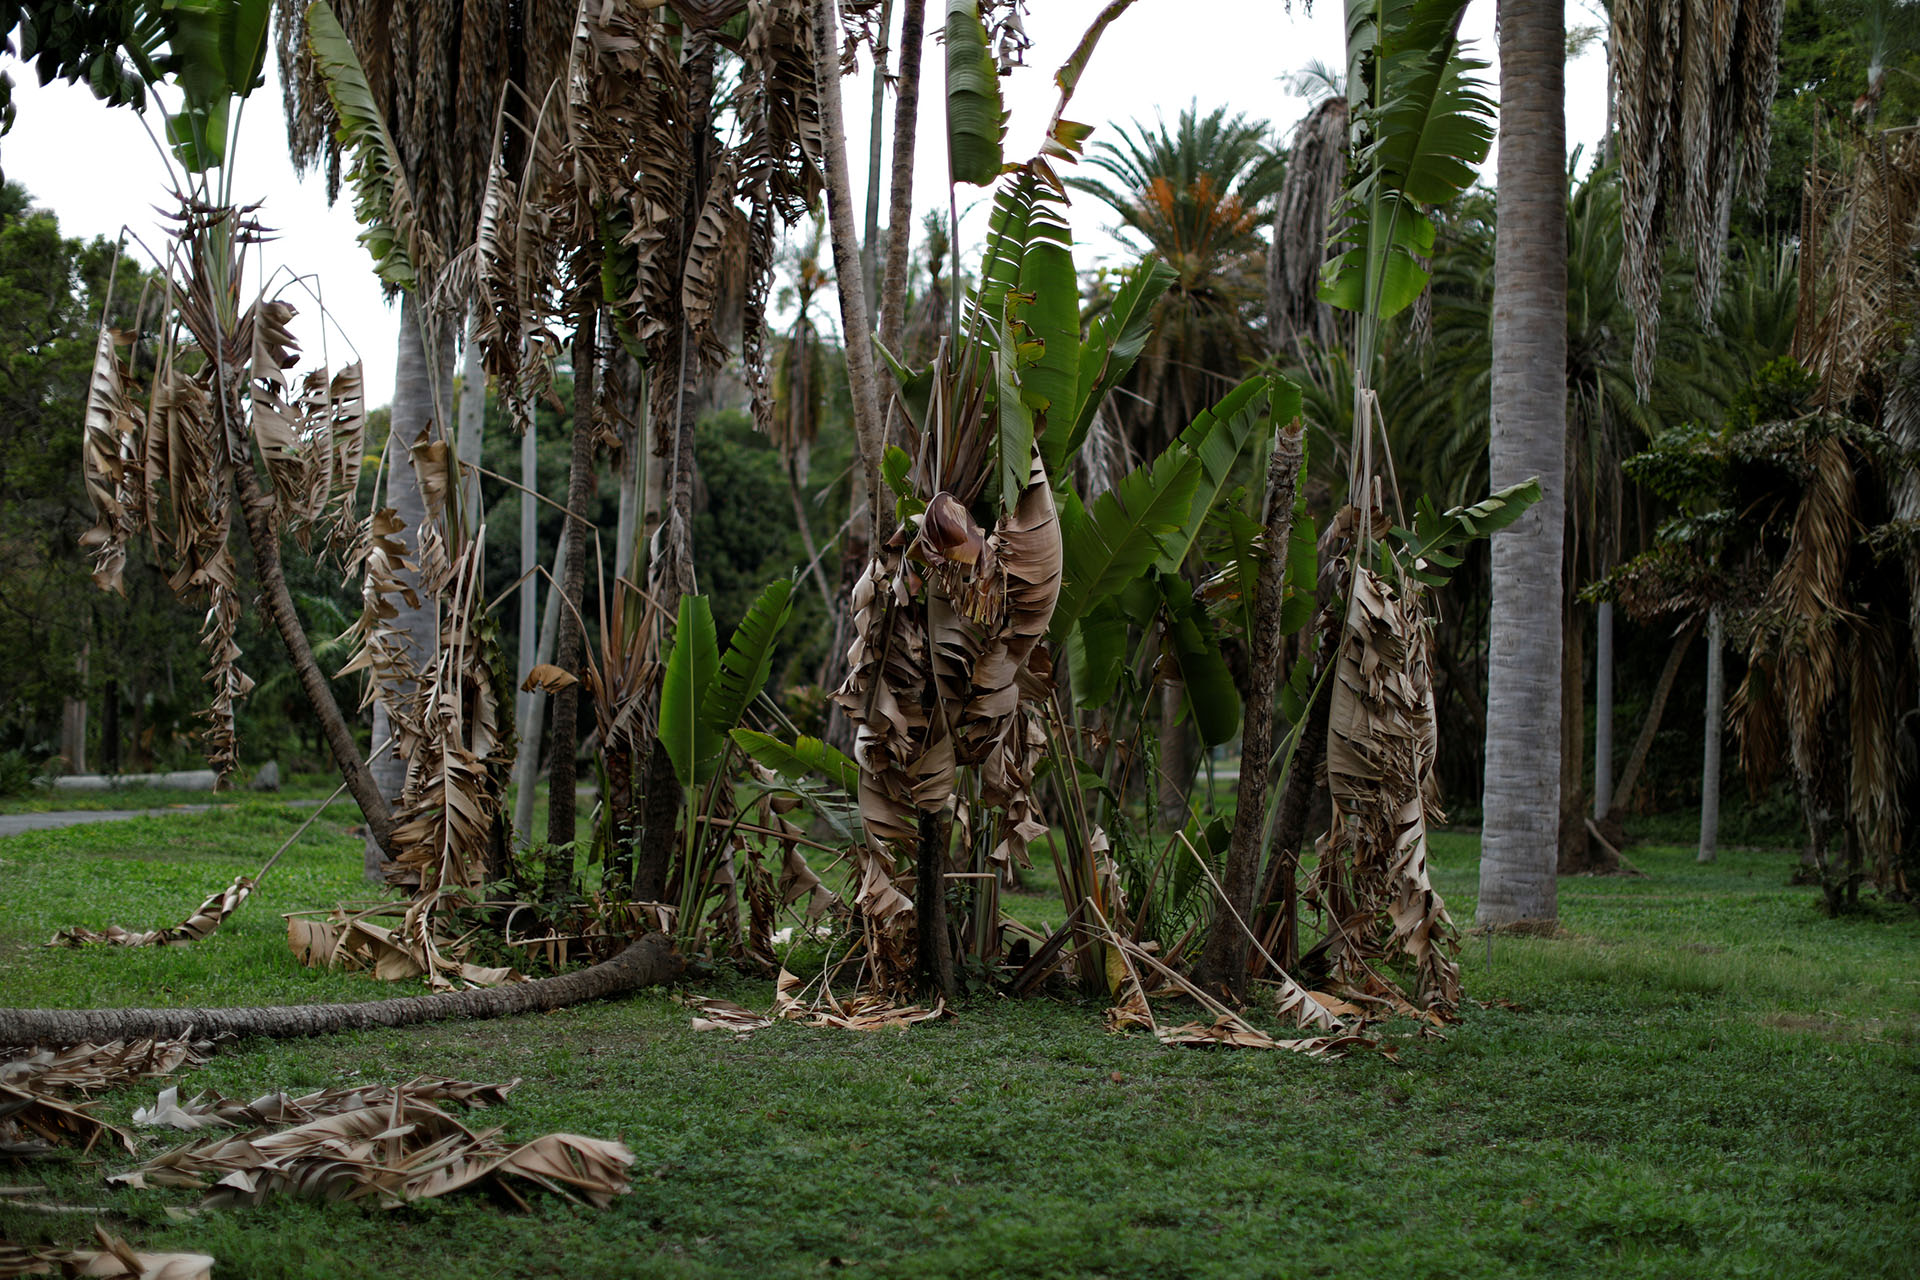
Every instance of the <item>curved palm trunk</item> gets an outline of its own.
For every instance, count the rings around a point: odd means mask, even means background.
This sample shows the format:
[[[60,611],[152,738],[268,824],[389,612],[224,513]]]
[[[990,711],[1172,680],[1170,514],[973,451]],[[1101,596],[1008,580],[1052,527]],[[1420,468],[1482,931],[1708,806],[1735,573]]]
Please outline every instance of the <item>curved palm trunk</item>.
[[[1500,0],[1498,24],[1501,74],[1489,481],[1495,489],[1538,475],[1544,496],[1511,530],[1493,540],[1485,795],[1477,921],[1492,925],[1556,918],[1560,755],[1539,745],[1560,742],[1563,541],[1566,461],[1565,389],[1566,341],[1564,46],[1563,0]]]
[[[648,934],[614,957],[589,968],[534,981],[435,995],[335,1004],[245,1008],[122,1009],[77,1010],[0,1009],[0,1042],[15,1045],[64,1045],[144,1038],[176,1038],[192,1034],[210,1038],[243,1037],[293,1038],[357,1030],[398,1027],[454,1018],[476,1019],[551,1010],[668,982],[684,967],[667,934]]]
[[[392,845],[392,809],[361,753],[324,673],[320,670],[287,586],[273,515],[273,498],[262,489],[250,464],[233,468],[265,609],[285,645],[300,683],[319,721],[331,755],[365,819],[368,831],[368,857],[376,860]]]
[[[1696,618],[1685,625],[1677,635],[1659,676],[1639,731],[1614,791],[1612,801],[1601,825],[1602,834],[1615,845],[1621,844],[1624,820],[1653,741],[1661,724],[1666,706],[1686,653],[1700,628],[1700,620]]]
[[[453,351],[451,326],[439,324],[429,336],[423,308],[412,295],[404,295],[402,306],[386,468],[386,502],[405,525],[398,537],[411,554],[418,546],[418,532],[426,520],[425,505],[410,450],[427,439],[435,421],[440,419],[451,402]],[[392,602],[399,609],[392,626],[407,637],[407,649],[417,670],[425,667],[434,653],[436,601],[422,597],[416,606],[397,596]],[[405,782],[406,765],[395,750],[380,752],[369,766],[378,788],[390,805],[398,799]],[[376,744],[388,740],[391,732],[385,705],[376,700],[371,737]],[[376,842],[368,840],[364,870],[369,881],[381,880],[382,851]],[[411,586],[417,586],[417,573],[403,568],[401,578]]]

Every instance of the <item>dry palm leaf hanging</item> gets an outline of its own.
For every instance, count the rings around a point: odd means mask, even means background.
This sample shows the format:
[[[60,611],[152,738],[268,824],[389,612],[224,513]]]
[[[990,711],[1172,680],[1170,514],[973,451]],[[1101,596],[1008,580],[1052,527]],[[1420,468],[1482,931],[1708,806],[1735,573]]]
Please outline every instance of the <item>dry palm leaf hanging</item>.
[[[1634,373],[1642,397],[1651,388],[1662,285],[1661,247],[1671,235],[1695,263],[1695,300],[1703,321],[1709,318],[1717,292],[1727,221],[1736,184],[1751,199],[1759,197],[1765,176],[1784,0],[1621,0],[1612,9],[1612,84],[1623,195],[1624,234],[1619,286],[1635,316]]]

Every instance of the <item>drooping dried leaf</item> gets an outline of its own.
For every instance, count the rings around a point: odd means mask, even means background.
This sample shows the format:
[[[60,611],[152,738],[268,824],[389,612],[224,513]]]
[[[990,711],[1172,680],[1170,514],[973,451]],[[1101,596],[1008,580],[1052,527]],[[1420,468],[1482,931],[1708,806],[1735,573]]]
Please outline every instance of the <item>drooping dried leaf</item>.
[[[175,926],[145,932],[132,932],[113,924],[103,931],[95,931],[82,926],[58,931],[48,946],[79,946],[95,943],[123,946],[155,946],[191,943],[203,939],[219,927],[247,899],[254,887],[254,880],[241,875],[230,885],[206,899],[186,920]]]

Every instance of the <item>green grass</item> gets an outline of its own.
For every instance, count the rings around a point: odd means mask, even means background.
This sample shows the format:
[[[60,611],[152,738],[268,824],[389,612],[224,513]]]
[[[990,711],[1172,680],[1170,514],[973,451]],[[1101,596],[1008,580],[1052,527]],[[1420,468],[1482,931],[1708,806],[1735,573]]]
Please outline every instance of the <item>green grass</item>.
[[[170,1219],[182,1193],[104,1191],[100,1177],[131,1162],[115,1153],[14,1169],[7,1182],[43,1179],[59,1201],[112,1207],[111,1226],[147,1248],[198,1249],[221,1259],[217,1275],[254,1277],[725,1276],[1073,1277],[1328,1276],[1913,1276],[1920,1252],[1920,920],[1901,910],[1828,921],[1811,890],[1784,887],[1792,854],[1735,852],[1702,869],[1682,847],[1632,850],[1645,878],[1562,882],[1562,936],[1464,943],[1465,1021],[1440,1040],[1400,1039],[1399,1064],[1373,1054],[1330,1063],[1272,1054],[1175,1050],[1103,1031],[1099,1002],[974,1000],[953,1021],[867,1036],[780,1025],[741,1039],[689,1030],[687,1011],[662,992],[539,1017],[229,1048],[181,1083],[236,1094],[432,1073],[525,1081],[489,1120],[524,1138],[556,1129],[625,1139],[638,1156],[632,1193],[603,1213],[540,1196],[526,1216],[472,1194],[394,1211],[287,1203]],[[249,804],[240,810],[0,840],[0,974],[7,1004],[226,1003],[386,996],[366,979],[300,971],[286,954],[277,912],[358,895],[358,844],[323,818],[226,929],[198,946],[157,952],[55,951],[36,946],[60,924],[168,923],[274,847],[300,816]],[[1436,877],[1459,920],[1471,919],[1476,843],[1469,834],[1435,837]],[[87,1221],[25,1213],[0,1201],[0,1238],[80,1241]],[[770,984],[737,979],[713,991],[764,1008]],[[107,1094],[102,1114],[123,1122],[152,1089]]]
[[[290,800],[320,801],[329,796],[340,784],[336,775],[299,775],[290,777],[277,793],[256,793],[243,789],[215,792],[133,784],[95,791],[66,790],[40,786],[12,795],[0,796],[0,814],[79,811],[160,809],[188,805],[275,805]],[[337,803],[345,803],[351,813],[352,799],[344,796]]]

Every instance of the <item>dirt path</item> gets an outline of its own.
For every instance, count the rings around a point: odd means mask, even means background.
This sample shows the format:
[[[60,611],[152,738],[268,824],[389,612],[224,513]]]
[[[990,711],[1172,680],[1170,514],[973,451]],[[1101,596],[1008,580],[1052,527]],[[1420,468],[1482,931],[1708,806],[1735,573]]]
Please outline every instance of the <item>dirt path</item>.
[[[163,808],[111,810],[67,811],[10,814],[0,814],[0,837],[60,828],[94,822],[116,821],[142,817],[203,813],[215,807],[209,804],[189,804]]]

